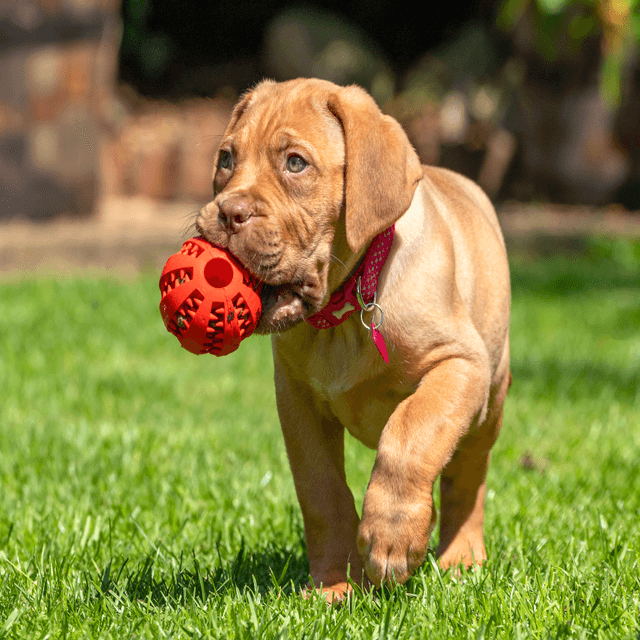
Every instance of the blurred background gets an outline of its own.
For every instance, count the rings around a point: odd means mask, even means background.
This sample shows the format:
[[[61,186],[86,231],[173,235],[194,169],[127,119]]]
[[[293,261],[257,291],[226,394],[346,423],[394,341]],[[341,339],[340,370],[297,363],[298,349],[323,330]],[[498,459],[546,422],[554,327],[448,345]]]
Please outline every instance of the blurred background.
[[[4,0],[0,6],[0,271],[41,266],[60,260],[83,265],[110,263],[138,268],[156,260],[150,245],[179,242],[195,211],[210,198],[212,159],[235,99],[260,79],[317,76],[340,84],[357,83],[369,90],[384,111],[400,120],[424,162],[453,168],[478,181],[496,203],[508,236],[544,228],[546,234],[569,235],[586,227],[640,235],[640,161],[640,0],[463,0],[424,11],[386,0],[325,0],[310,4],[263,0],[238,0],[234,3],[158,0]]]

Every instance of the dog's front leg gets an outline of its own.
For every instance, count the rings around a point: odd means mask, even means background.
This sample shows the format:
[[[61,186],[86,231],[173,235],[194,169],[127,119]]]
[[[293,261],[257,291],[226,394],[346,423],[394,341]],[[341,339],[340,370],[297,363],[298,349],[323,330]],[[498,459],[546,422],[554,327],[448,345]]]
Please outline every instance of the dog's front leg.
[[[370,482],[364,500],[362,521],[359,528],[358,545],[369,579],[377,585],[387,581],[405,582],[424,559],[430,534],[435,524],[436,516],[433,506],[432,491],[434,482],[451,457],[461,437],[472,428],[476,428],[487,401],[489,385],[489,367],[458,358],[441,362],[425,375],[416,391],[396,408],[383,430]]]
[[[359,521],[353,497],[347,485],[344,464],[344,427],[336,420],[322,413],[308,387],[288,377],[276,360],[275,373],[277,406],[298,499],[302,510],[311,577],[316,588],[321,588],[328,600],[339,599],[349,590],[348,576],[357,584],[362,583],[363,565],[355,543]]]

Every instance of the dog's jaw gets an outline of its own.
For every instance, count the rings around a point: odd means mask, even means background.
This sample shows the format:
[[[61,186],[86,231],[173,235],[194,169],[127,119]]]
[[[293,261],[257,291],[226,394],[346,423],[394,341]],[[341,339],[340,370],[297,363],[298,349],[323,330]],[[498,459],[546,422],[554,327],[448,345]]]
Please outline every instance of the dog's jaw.
[[[278,333],[283,332],[302,321],[309,313],[310,306],[296,290],[295,285],[282,285],[278,286],[264,285],[262,293],[262,313],[255,332],[259,334]]]

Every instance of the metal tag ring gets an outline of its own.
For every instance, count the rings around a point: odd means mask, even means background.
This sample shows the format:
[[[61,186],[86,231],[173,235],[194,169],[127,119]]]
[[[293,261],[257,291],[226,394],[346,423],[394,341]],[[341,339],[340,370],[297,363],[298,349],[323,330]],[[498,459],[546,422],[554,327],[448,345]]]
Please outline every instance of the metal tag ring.
[[[375,295],[374,297],[374,301],[366,305],[365,308],[361,310],[360,318],[363,325],[365,329],[370,330],[372,329],[377,330],[382,325],[384,318],[384,314],[382,309],[380,305],[375,302]],[[372,327],[367,325],[364,320],[364,312],[372,312],[377,309],[380,313],[380,321],[372,326]]]

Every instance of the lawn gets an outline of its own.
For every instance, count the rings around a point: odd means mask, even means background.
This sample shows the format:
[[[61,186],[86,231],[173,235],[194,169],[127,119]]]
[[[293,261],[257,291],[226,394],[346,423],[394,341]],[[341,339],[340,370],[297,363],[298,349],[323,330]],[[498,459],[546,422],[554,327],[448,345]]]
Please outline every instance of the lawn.
[[[591,241],[586,255],[513,260],[512,368],[514,381],[506,405],[503,431],[495,447],[488,482],[485,538],[490,559],[485,568],[456,578],[437,569],[432,551],[408,585],[354,598],[340,608],[328,608],[321,599],[303,600],[298,594],[307,577],[302,525],[276,415],[268,339],[253,337],[227,358],[190,355],[163,328],[158,309],[157,273],[124,282],[105,278],[14,278],[0,286],[0,638],[638,638],[640,626],[640,245],[631,241]],[[361,504],[374,454],[349,438],[347,445],[348,475],[357,503]]]

